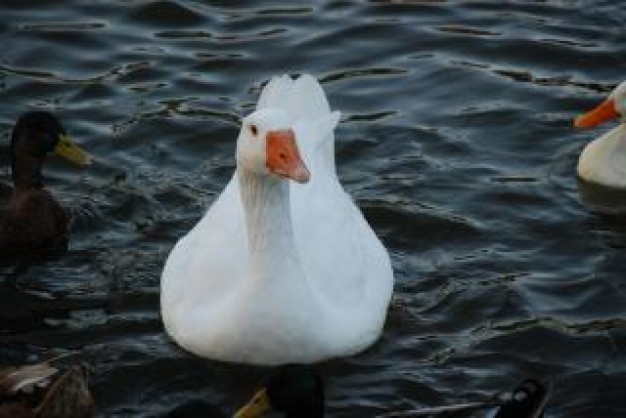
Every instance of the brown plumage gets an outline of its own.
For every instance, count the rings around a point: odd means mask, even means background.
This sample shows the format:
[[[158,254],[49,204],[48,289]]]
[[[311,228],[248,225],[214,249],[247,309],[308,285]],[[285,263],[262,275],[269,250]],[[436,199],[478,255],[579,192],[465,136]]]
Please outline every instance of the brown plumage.
[[[0,371],[0,418],[87,418],[93,415],[93,399],[88,387],[86,368],[84,365],[75,365],[65,369],[53,367],[46,361],[38,364],[7,368]]]
[[[26,113],[19,118],[12,133],[10,150],[13,186],[2,214],[0,225],[0,253],[3,258],[25,257],[37,258],[66,248],[69,217],[64,209],[44,187],[41,174],[41,168],[48,154],[56,153],[78,164],[88,164],[92,161],[89,156],[70,141],[64,128],[55,116],[48,112],[34,111]]]

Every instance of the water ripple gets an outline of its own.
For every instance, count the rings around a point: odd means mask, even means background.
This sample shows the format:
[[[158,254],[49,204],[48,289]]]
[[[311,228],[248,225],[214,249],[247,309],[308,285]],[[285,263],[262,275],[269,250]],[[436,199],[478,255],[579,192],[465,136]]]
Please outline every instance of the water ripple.
[[[0,186],[10,183],[8,164],[10,130],[17,116],[27,109],[44,108],[58,112],[68,130],[96,157],[93,166],[81,172],[51,157],[43,170],[47,186],[73,213],[72,244],[67,257],[31,268],[18,278],[19,290],[0,285],[0,363],[51,350],[82,350],[91,365],[98,416],[161,416],[176,406],[201,397],[227,412],[248,397],[268,369],[226,365],[195,358],[179,349],[164,334],[158,312],[159,279],[164,259],[178,238],[194,225],[234,173],[235,142],[241,116],[253,110],[261,87],[275,74],[312,73],[322,80],[332,107],[342,112],[336,144],[339,177],[390,251],[396,275],[395,295],[382,339],[363,354],[318,365],[327,378],[329,416],[366,416],[450,402],[509,388],[526,375],[553,375],[556,389],[545,414],[557,418],[617,417],[623,415],[623,370],[626,245],[624,201],[577,183],[574,166],[582,148],[602,131],[573,131],[570,120],[600,101],[626,74],[625,11],[619,2],[597,1],[592,6],[574,2],[321,1],[317,2],[186,2],[177,0],[76,2],[70,7],[56,0],[2,1],[0,30],[5,36],[0,57],[0,88],[6,98],[0,104],[0,155],[4,155]],[[11,266],[0,266],[3,277],[12,274]],[[117,390],[122,385],[135,388],[131,393]]]

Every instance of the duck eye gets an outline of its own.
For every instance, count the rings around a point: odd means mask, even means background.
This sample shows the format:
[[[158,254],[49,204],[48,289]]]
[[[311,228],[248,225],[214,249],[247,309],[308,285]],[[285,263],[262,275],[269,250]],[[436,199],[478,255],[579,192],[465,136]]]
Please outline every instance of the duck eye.
[[[252,124],[251,126],[250,124],[250,132],[251,132],[253,136],[257,136],[258,132],[258,129],[256,125]]]

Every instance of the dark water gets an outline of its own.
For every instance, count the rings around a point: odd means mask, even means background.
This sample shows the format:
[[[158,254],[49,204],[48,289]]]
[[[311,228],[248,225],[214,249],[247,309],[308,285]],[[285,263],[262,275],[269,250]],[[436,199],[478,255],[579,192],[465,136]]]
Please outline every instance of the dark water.
[[[8,136],[15,117],[29,108],[48,108],[58,113],[74,136],[98,159],[95,165],[82,171],[51,158],[45,169],[48,186],[76,214],[70,252],[62,259],[31,268],[19,278],[20,291],[0,283],[0,332],[5,362],[48,350],[80,350],[91,365],[93,387],[100,417],[156,416],[191,399],[202,398],[229,412],[244,401],[268,370],[210,362],[185,354],[164,335],[158,312],[159,275],[166,256],[177,239],[193,225],[231,177],[238,118],[253,109],[261,84],[274,74],[309,72],[322,79],[333,108],[344,111],[337,144],[340,177],[390,250],[396,274],[396,291],[383,338],[366,353],[321,365],[328,387],[328,412],[331,417],[369,417],[381,413],[476,398],[512,386],[526,375],[552,376],[555,386],[546,417],[626,417],[626,216],[603,214],[576,182],[575,161],[584,144],[605,130],[577,132],[571,126],[572,117],[596,104],[626,73],[626,8],[617,1],[468,2],[460,3],[404,1],[234,2],[3,0],[0,9],[0,121],[2,166],[8,165]]]

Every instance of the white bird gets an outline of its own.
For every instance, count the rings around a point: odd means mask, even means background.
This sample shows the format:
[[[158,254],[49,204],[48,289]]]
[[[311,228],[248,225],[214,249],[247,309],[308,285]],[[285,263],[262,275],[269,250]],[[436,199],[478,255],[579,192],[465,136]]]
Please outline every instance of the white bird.
[[[332,112],[320,84],[312,76],[304,75],[295,80],[285,76],[275,78],[263,89],[256,111],[243,119],[236,150],[237,169],[225,189],[194,228],[175,245],[166,262],[161,279],[161,311],[166,331],[182,347],[200,356],[225,361],[270,365],[289,363],[306,363],[360,352],[376,341],[382,331],[393,286],[393,276],[389,255],[337,178],[334,159],[334,130],[339,120],[339,112]]]
[[[611,119],[620,118],[621,122],[619,125],[587,145],[580,156],[577,170],[580,177],[586,181],[616,189],[626,189],[626,82],[622,82],[609,96],[606,100],[594,109],[576,118],[575,127],[594,127]]]

